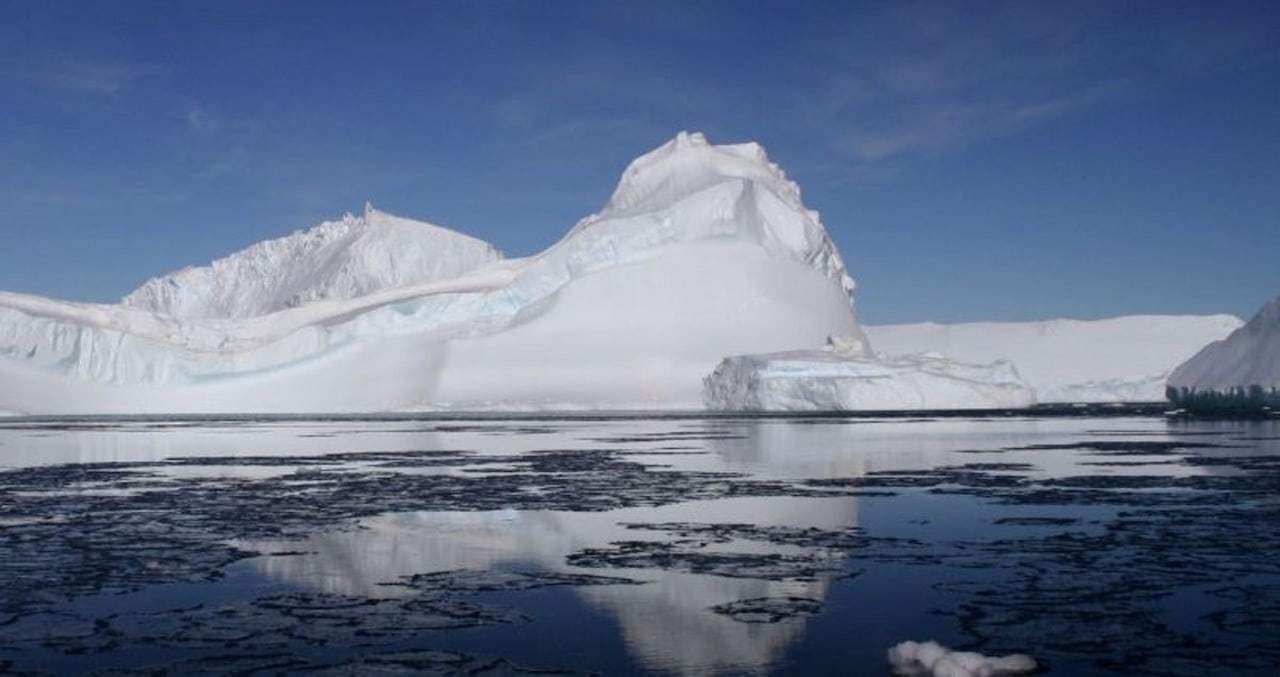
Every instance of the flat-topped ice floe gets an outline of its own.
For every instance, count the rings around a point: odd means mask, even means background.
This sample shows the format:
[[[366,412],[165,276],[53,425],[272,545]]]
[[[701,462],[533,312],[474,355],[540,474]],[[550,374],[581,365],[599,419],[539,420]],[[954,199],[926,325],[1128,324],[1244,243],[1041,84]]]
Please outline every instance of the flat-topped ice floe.
[[[1240,319],[1230,315],[1185,316],[1142,315],[1096,320],[1061,319],[1032,322],[984,322],[949,324],[864,325],[865,332],[878,349],[891,353],[934,353],[963,362],[986,363],[1000,359],[1012,361],[1021,376],[1035,389],[1038,402],[1153,402],[1165,399],[1165,379],[1176,366],[1210,342],[1223,338],[1243,324]]]
[[[604,209],[576,224],[560,242],[536,256],[508,261],[485,243],[445,229],[373,211],[255,246],[203,268],[188,269],[147,282],[120,305],[85,304],[0,292],[0,408],[24,413],[345,412],[408,409],[693,409],[702,407],[701,381],[725,355],[772,352],[821,343],[830,334],[861,336],[852,304],[853,281],[815,212],[803,208],[799,190],[756,144],[711,145],[700,134],[683,134],[631,163]]]
[[[1193,410],[1225,410],[1280,411],[1280,296],[1266,305],[1246,324],[1222,340],[1210,344],[1176,369],[1168,378],[1168,395],[1175,403]]]
[[[729,357],[704,381],[704,401],[709,409],[727,411],[836,411],[943,410],[1023,408],[1036,403],[1034,393],[1008,361],[998,361],[984,365],[960,363],[935,355],[876,356],[867,352],[863,346],[834,336],[826,348]]]

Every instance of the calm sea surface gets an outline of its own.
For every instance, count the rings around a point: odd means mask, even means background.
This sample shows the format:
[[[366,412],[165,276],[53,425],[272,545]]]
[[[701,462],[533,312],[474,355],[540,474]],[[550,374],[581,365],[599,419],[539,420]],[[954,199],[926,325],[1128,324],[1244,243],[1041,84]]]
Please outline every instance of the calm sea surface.
[[[0,672],[371,673],[509,674],[530,671],[687,674],[888,674],[885,651],[898,641],[928,639],[985,653],[1028,652],[1054,674],[1277,674],[1280,670],[1280,421],[1214,422],[1134,416],[807,418],[718,417],[56,420],[0,419]]]

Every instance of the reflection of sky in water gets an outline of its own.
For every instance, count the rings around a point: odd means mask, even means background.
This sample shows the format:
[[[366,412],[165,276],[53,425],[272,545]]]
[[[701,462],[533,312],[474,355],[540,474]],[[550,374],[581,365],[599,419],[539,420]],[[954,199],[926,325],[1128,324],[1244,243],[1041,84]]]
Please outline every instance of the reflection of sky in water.
[[[932,613],[954,577],[985,577],[982,567],[906,569],[863,558],[858,550],[832,552],[839,565],[812,580],[762,580],[648,568],[578,568],[567,563],[570,555],[624,541],[670,541],[688,536],[624,526],[629,523],[703,523],[839,529],[862,527],[870,535],[933,542],[963,540],[974,544],[1054,532],[1097,536],[1122,511],[1109,504],[1006,504],[973,494],[903,490],[897,496],[741,497],[594,512],[493,510],[394,513],[331,526],[301,541],[237,542],[250,550],[305,553],[250,559],[230,567],[231,580],[242,584],[246,576],[300,589],[354,596],[384,597],[404,594],[404,589],[385,585],[412,574],[463,569],[556,572],[623,576],[646,582],[641,585],[600,585],[511,594],[512,604],[550,604],[567,618],[608,617],[636,666],[678,672],[836,669],[822,657],[879,668],[884,647],[907,638],[962,641],[951,619]],[[1205,459],[1280,454],[1280,427],[1273,423],[1180,422],[1153,418],[1063,418],[827,419],[712,419],[273,421],[188,424],[140,422],[63,425],[17,421],[0,422],[0,467],[14,468],[72,463],[151,462],[174,458],[220,457],[298,459],[283,465],[220,463],[160,466],[153,470],[169,480],[279,478],[321,462],[328,472],[366,473],[376,466],[356,458],[332,465],[321,456],[368,452],[457,451],[483,458],[546,450],[614,450],[659,472],[726,472],[757,480],[843,479],[980,464],[988,477],[1053,478],[1209,478],[1244,474],[1237,466],[1179,462],[1185,454]],[[822,600],[822,614],[769,624],[742,623],[711,608],[744,599],[788,596]],[[1170,453],[1127,453],[1122,457],[1055,446],[1089,442],[1164,442],[1197,438],[1225,446]],[[461,460],[441,467],[376,468],[378,472],[468,475],[522,471],[520,462],[473,465]],[[714,545],[715,552],[790,553],[814,549],[738,538]],[[499,628],[439,641],[464,646],[492,637],[494,654],[528,628]],[[600,627],[558,640],[557,650],[598,654]],[[134,491],[86,481],[65,490],[83,496]],[[1165,613],[1177,617],[1196,605],[1175,601]],[[0,521],[0,528],[25,522],[13,517]],[[1051,528],[1035,520],[1063,520]],[[572,621],[544,623],[556,629]]]

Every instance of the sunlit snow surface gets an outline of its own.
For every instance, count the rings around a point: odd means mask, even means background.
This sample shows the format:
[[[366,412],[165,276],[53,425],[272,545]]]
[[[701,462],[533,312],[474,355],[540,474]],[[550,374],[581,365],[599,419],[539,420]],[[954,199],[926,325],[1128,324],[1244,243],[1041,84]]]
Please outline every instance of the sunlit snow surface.
[[[534,668],[608,672],[887,674],[886,652],[904,640],[931,638],[956,651],[1028,655],[1055,674],[1271,674],[1280,657],[1280,505],[1280,422],[1188,422],[1153,415],[819,418],[679,417],[288,419],[5,419],[0,430],[0,668],[59,672],[168,670],[180,673],[254,671],[509,673]]]
[[[1021,377],[1034,388],[1037,402],[1153,402],[1165,400],[1165,379],[1180,364],[1208,344],[1223,338],[1242,325],[1241,319],[1228,315],[1178,316],[1160,315],[1137,315],[1095,320],[1060,319],[1032,322],[979,322],[952,324],[927,323],[863,327],[875,347],[889,353],[935,353],[958,361],[984,363],[999,359],[1012,361]]]

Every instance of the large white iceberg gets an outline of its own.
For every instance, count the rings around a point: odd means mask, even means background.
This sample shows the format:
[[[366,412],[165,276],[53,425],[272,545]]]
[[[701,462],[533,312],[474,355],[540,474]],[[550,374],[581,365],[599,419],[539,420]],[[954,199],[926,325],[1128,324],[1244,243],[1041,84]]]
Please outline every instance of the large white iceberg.
[[[1269,409],[1280,412],[1280,296],[1262,308],[1249,322],[1226,337],[1207,346],[1175,370],[1168,379],[1169,396],[1175,403],[1194,409]]]
[[[393,410],[411,408],[502,409],[700,409],[702,380],[725,355],[770,352],[820,344],[830,334],[861,337],[852,303],[853,283],[816,213],[803,208],[799,190],[756,144],[711,145],[699,134],[683,134],[630,164],[604,210],[577,223],[560,242],[532,258],[504,260],[490,247],[464,235],[374,212],[250,249],[207,268],[186,270],[146,284],[120,305],[82,304],[0,291],[0,409],[31,413],[242,412],[317,412]],[[414,242],[404,259],[392,259],[403,238]]]
[[[935,355],[877,356],[868,352],[865,345],[833,336],[825,349],[799,350],[725,358],[704,382],[704,401],[709,409],[729,411],[841,411],[864,410],[935,410],[1024,408],[1036,403],[1034,393],[1008,361],[998,361],[984,365],[961,363]]]
[[[935,353],[958,361],[984,363],[1002,359],[1011,361],[1021,376],[1034,388],[1038,402],[1123,402],[1164,401],[1166,379],[1175,367],[1209,343],[1222,338],[1241,326],[1242,321],[1233,315],[1182,316],[1143,315],[1097,320],[1059,319],[1035,322],[985,322],[950,324],[925,323],[893,325],[863,325],[867,336],[878,349],[893,353]]]

